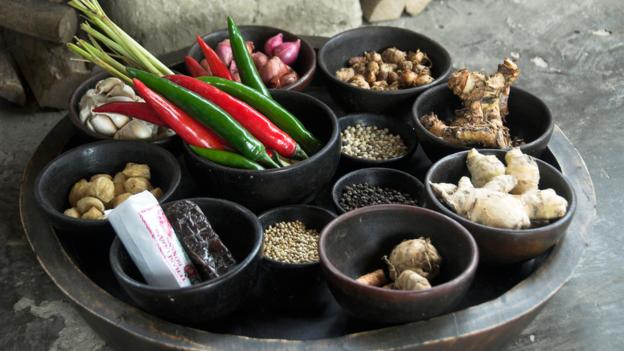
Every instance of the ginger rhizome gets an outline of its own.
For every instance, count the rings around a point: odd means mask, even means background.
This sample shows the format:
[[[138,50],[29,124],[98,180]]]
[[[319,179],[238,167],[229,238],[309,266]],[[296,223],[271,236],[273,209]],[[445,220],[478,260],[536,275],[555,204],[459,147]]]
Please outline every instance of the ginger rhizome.
[[[490,75],[465,69],[455,71],[451,76],[448,82],[448,87],[461,99],[463,108],[456,111],[454,120],[448,124],[442,120],[433,112],[421,117],[420,120],[423,126],[433,134],[445,140],[455,144],[470,146],[481,146],[491,148],[508,148],[518,141],[512,141],[508,128],[505,124],[505,117],[509,114],[508,101],[511,84],[519,77],[520,71],[517,65],[511,59],[506,58],[495,73]]]
[[[568,202],[552,189],[538,190],[539,178],[539,172],[538,165],[532,157],[524,154],[518,149],[513,149],[506,153],[505,159],[507,163],[506,169],[499,159],[494,160],[491,156],[482,155],[473,149],[468,154],[466,162],[472,181],[467,177],[462,177],[456,185],[448,183],[431,183],[432,188],[437,197],[459,215],[477,223],[494,227],[512,229],[530,228],[532,222],[553,220],[564,216],[567,210]]]

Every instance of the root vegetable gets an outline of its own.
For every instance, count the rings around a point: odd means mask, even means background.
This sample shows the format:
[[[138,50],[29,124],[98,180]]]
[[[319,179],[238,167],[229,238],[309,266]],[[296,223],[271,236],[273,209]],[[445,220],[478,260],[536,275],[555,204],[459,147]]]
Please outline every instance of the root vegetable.
[[[525,211],[528,213],[530,220],[550,220],[562,217],[564,216],[567,210],[568,203],[566,199],[556,194],[556,192],[552,189],[539,190],[535,189],[526,192],[519,196],[525,207]]]
[[[350,68],[342,68],[336,72],[336,77],[340,80],[346,82],[353,78],[355,74],[355,72],[353,68],[349,67]]]
[[[154,195],[154,197],[158,199],[159,198],[163,196],[163,192],[161,188],[157,187],[149,191]]]
[[[394,283],[394,288],[401,290],[409,290],[414,291],[423,290],[431,288],[431,285],[428,279],[417,273],[411,270],[404,270],[399,276]]]
[[[506,171],[505,166],[495,155],[484,155],[480,153],[475,149],[471,149],[468,153],[466,162],[468,170],[471,175],[471,179],[474,186],[479,187],[483,186],[493,178],[499,175],[503,175]]]
[[[514,148],[506,153],[505,160],[507,165],[506,174],[514,176],[517,180],[517,186],[511,190],[511,194],[522,194],[526,192],[537,190],[540,178],[539,169],[536,162],[531,156],[524,154],[518,149]]]
[[[109,202],[114,198],[115,188],[113,182],[109,179],[104,177],[100,177],[91,182],[90,183],[87,189],[86,195],[98,198],[100,200],[105,203]]]
[[[83,197],[86,196],[89,186],[90,188],[90,183],[85,179],[81,179],[76,183],[75,183],[70,191],[69,196],[69,202],[71,206],[75,206],[78,200],[79,200]]]
[[[95,174],[97,175],[93,175],[90,179],[90,181],[93,181],[97,179],[102,177],[107,178],[111,180],[112,180],[112,177],[108,174]]]
[[[146,178],[140,177],[130,177],[125,181],[124,185],[125,191],[131,193],[131,194],[135,194],[143,191],[152,189],[152,187],[150,183]]]
[[[407,56],[406,52],[400,50],[395,47],[385,49],[381,55],[381,57],[384,62],[398,64],[406,60],[406,56]]]
[[[80,214],[78,210],[76,208],[72,207],[64,211],[64,215],[75,218],[80,218]]]
[[[395,247],[392,251],[389,257],[384,257],[388,267],[390,278],[395,281],[404,270],[411,270],[426,278],[431,279],[435,277],[439,272],[441,258],[436,248],[431,243],[429,238],[419,237],[421,238],[404,241]]]
[[[439,198],[459,215],[478,223],[495,227],[502,228],[516,229],[525,228],[530,226],[530,221],[529,217],[525,211],[524,204],[517,198],[512,195],[502,192],[489,189],[488,184],[481,188],[475,188],[468,177],[462,177],[459,182],[457,188],[452,192],[446,192],[453,187],[447,185],[431,184],[433,190]]]
[[[362,284],[373,286],[381,287],[388,283],[388,280],[383,270],[379,269],[361,276],[355,280]]]
[[[98,220],[104,219],[104,216],[102,212],[96,208],[92,206],[89,210],[82,214],[81,218],[83,219]]]
[[[450,142],[465,145],[478,145],[495,148],[509,148],[513,143],[508,129],[504,124],[504,118],[508,113],[507,102],[511,84],[518,78],[520,71],[515,63],[509,59],[505,59],[494,74],[488,75],[478,72],[473,72],[463,69],[454,72],[448,82],[448,86],[462,101],[464,108],[457,111],[455,120],[449,125],[442,121],[433,113],[421,117],[421,123],[433,134]]]
[[[127,163],[123,171],[122,172],[124,176],[128,178],[133,177],[141,177],[145,178],[149,180],[151,175],[150,172],[150,167],[146,164],[141,164],[133,163],[129,162],[131,163]]]
[[[349,84],[353,85],[360,88],[366,89],[370,89],[370,85],[369,84],[363,76],[359,74],[356,74],[349,82]]]
[[[82,198],[77,202],[76,207],[77,211],[82,214],[86,213],[89,209],[94,208],[98,209],[101,212],[103,212],[105,208],[104,203],[99,199],[94,197],[88,196]]]
[[[133,195],[130,193],[123,193],[118,195],[112,200],[111,205],[111,207],[114,208],[121,204],[122,203],[129,198],[129,197]]]

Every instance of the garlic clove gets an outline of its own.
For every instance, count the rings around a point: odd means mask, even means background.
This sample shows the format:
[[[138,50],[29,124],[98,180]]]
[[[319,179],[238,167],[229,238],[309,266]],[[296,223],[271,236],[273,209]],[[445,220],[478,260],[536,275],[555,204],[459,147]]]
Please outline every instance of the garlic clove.
[[[87,127],[87,128],[93,132],[95,132],[95,130],[89,118],[88,120],[86,120],[85,124]]]
[[[88,118],[92,115],[91,108],[92,107],[86,106],[82,108],[81,108],[79,116],[80,120],[83,124],[85,124]]]
[[[132,98],[125,96],[111,96],[106,99],[106,103],[113,102],[135,102],[136,100]]]
[[[121,128],[131,120],[128,116],[116,113],[104,113],[104,115],[108,116],[116,127],[117,129]]]
[[[103,135],[110,136],[114,135],[117,130],[115,125],[110,118],[105,115],[100,114],[96,114],[89,120],[93,127],[96,132]]]
[[[113,77],[109,77],[111,78],[107,78],[100,81],[96,84],[95,89],[96,94],[103,95],[109,92],[115,88],[115,86],[123,86],[124,84],[120,79]]]
[[[134,100],[136,95],[134,91],[129,85],[124,84],[122,85],[115,85],[111,90],[106,93],[106,96],[111,97],[126,97],[132,100]]]
[[[154,125],[137,119],[133,119],[115,133],[114,138],[117,139],[123,139],[127,140],[138,139],[148,139],[152,137],[154,133],[155,127]]]

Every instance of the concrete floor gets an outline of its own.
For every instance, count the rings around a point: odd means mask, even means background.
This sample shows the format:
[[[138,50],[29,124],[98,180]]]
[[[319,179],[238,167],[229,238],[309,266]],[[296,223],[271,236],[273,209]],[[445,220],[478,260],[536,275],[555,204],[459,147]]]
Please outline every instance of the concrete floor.
[[[449,50],[457,65],[492,71],[504,56],[518,56],[522,74],[518,85],[541,97],[548,104],[558,124],[578,148],[591,172],[598,201],[598,217],[589,236],[588,247],[573,277],[547,305],[537,318],[506,350],[591,350],[595,351],[624,349],[624,316],[621,298],[624,294],[624,256],[621,251],[624,240],[620,232],[624,222],[621,212],[624,197],[617,194],[624,180],[624,139],[621,135],[624,120],[620,115],[624,101],[624,4],[619,0],[571,0],[563,2],[532,0],[499,1],[491,0],[464,1],[460,0],[442,1],[434,0],[424,13],[414,18],[406,17],[386,24],[409,28],[437,39]],[[53,125],[63,116],[63,112],[36,112],[0,105],[0,350],[110,350],[81,319],[39,266],[23,235],[19,221],[17,201],[21,173],[36,145]]]

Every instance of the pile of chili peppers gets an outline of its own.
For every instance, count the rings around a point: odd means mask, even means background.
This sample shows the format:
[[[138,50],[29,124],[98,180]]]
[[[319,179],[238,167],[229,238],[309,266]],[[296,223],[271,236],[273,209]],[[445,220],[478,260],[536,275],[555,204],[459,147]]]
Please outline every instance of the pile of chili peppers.
[[[173,129],[191,148],[196,154],[213,162],[230,167],[257,170],[280,167],[290,164],[295,160],[306,159],[308,153],[315,153],[322,144],[308,131],[298,119],[271,98],[269,91],[261,80],[241,34],[233,20],[228,17],[228,29],[234,59],[238,68],[242,83],[233,81],[228,69],[207,44],[204,51],[208,67],[204,67],[195,60],[186,59],[188,70],[194,77],[178,74],[161,77],[151,73],[129,67],[125,70],[131,78],[136,91],[146,102],[113,102],[98,107],[93,111],[119,113]]]

